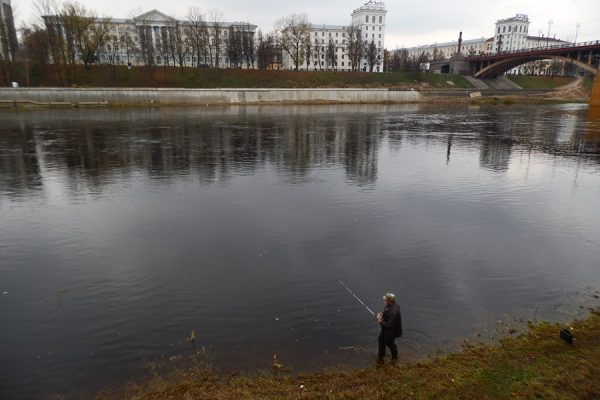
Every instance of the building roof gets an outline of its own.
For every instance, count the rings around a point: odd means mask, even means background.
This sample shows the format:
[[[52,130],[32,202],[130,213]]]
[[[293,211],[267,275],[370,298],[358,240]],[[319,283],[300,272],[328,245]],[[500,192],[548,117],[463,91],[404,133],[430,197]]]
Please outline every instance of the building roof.
[[[311,29],[316,30],[340,30],[338,31],[346,30],[347,26],[340,25],[320,24],[311,24]]]
[[[451,42],[446,42],[430,44],[412,47],[407,50],[416,49],[433,47],[437,47],[439,48],[443,47],[456,46],[458,45],[458,41],[449,41]],[[490,40],[483,37],[480,37],[482,38],[463,40],[462,42],[462,46],[483,43],[488,42],[486,41]]]
[[[525,14],[517,14],[515,15],[517,16],[504,19],[497,20],[496,23],[496,24],[509,22],[529,22],[528,16]]]
[[[387,13],[386,9],[385,8],[385,3],[382,1],[376,1],[370,0],[362,6],[357,9],[354,10],[352,14],[353,15],[359,12],[364,11],[375,11]]]

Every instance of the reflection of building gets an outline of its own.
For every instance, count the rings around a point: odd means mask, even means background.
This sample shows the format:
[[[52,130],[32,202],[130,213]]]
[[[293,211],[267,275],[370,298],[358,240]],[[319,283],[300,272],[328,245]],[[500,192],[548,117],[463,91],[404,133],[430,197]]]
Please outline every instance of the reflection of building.
[[[351,71],[351,64],[347,52],[349,34],[348,33],[350,26],[338,25],[316,25],[312,24],[310,35],[310,55],[299,67],[309,70],[328,70]],[[385,44],[386,9],[384,3],[371,0],[353,11],[351,25],[360,30],[362,43],[366,48],[370,43],[374,43],[377,49],[377,62],[373,69],[374,72],[383,72],[383,51]],[[334,47],[335,54],[334,61],[327,57],[330,44]],[[368,63],[365,56],[360,62],[359,69],[368,70]],[[291,59],[284,54],[286,68],[293,69],[293,63]]]
[[[142,65],[146,64],[155,65],[211,66],[223,67],[232,66],[247,66],[242,49],[236,52],[236,60],[233,59],[229,44],[236,40],[240,44],[236,48],[241,47],[243,40],[253,43],[257,26],[242,22],[217,22],[178,20],[157,10],[153,10],[130,19],[114,18],[109,20],[108,40],[97,50],[97,61],[103,64]],[[44,16],[46,24],[60,24],[60,19],[54,16]],[[105,19],[98,19],[97,24],[106,23]],[[59,31],[65,34],[64,28]]]
[[[16,52],[18,44],[17,43],[17,38],[11,4],[10,0],[1,0],[0,15],[0,61],[12,61]]]

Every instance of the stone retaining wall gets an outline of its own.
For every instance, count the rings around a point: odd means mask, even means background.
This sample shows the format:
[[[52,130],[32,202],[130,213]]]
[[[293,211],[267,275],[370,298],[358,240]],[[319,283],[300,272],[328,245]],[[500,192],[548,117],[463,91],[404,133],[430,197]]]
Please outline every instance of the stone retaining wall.
[[[128,88],[0,88],[0,101],[6,105],[30,104],[39,105],[91,106],[96,105],[219,105],[274,103],[407,103],[421,101],[421,94],[416,91],[392,91],[385,89],[192,89]]]

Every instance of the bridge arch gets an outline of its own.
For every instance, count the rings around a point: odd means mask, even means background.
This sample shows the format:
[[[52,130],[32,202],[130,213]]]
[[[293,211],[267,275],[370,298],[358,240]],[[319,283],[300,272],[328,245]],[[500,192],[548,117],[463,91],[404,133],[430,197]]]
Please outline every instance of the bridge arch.
[[[501,75],[511,69],[528,62],[547,59],[551,59],[564,61],[572,64],[593,74],[597,74],[599,70],[590,65],[585,63],[571,58],[557,55],[526,55],[524,56],[505,59],[494,63],[482,69],[474,74],[474,77],[479,78],[493,78]]]

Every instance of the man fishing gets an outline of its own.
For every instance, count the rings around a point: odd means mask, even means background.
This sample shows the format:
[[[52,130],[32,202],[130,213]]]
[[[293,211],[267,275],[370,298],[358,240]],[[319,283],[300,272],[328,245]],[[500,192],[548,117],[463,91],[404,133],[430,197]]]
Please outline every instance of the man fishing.
[[[390,349],[392,360],[395,361],[398,359],[398,351],[395,342],[395,338],[402,336],[402,322],[400,308],[396,301],[396,296],[392,293],[387,293],[382,297],[385,302],[385,307],[383,311],[377,314],[377,319],[381,327],[381,331],[378,340],[378,361],[383,363],[386,347]]]

